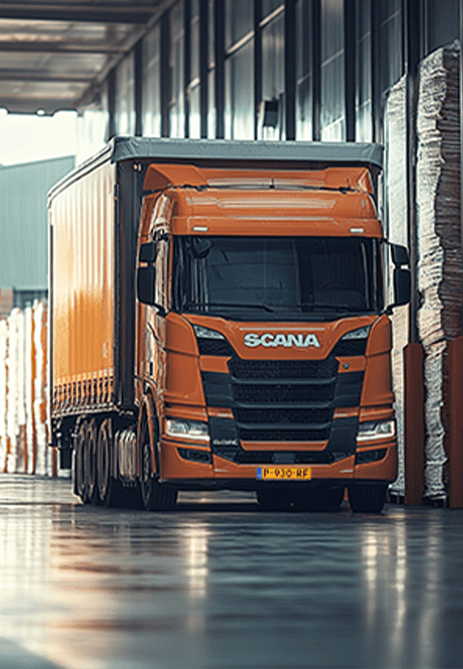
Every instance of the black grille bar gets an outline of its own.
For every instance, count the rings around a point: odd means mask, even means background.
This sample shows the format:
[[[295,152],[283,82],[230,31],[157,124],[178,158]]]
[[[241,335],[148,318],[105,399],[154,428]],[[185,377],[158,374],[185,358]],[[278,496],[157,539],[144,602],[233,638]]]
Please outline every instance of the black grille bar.
[[[287,385],[296,386],[301,385],[320,386],[332,384],[336,382],[337,374],[332,377],[320,379],[294,378],[276,378],[268,379],[264,378],[260,379],[252,377],[253,378],[237,378],[233,376],[230,376],[231,383],[235,385],[267,385],[271,386],[280,385]]]
[[[236,423],[239,431],[244,430],[264,430],[275,431],[275,428],[280,429],[284,429],[286,432],[308,430],[308,426],[312,430],[327,430],[331,425],[331,421],[323,423],[287,423],[258,423],[252,424]]]
[[[338,371],[338,362],[335,357],[331,356],[323,360],[317,361],[309,360],[246,360],[236,357],[231,358],[228,363],[231,376],[235,379],[279,379],[283,382],[293,382],[298,379],[304,379],[312,383],[318,379],[335,379]]]

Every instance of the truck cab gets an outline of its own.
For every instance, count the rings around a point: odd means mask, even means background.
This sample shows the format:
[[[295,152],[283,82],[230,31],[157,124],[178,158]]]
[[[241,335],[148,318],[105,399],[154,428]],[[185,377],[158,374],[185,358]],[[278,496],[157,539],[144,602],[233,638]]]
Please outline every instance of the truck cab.
[[[353,510],[380,510],[384,504],[387,486],[397,475],[397,442],[391,374],[391,327],[385,295],[386,246],[376,207],[370,171],[364,167],[336,167],[319,170],[272,170],[208,169],[179,165],[154,165],[147,170],[138,249],[138,281],[136,398],[144,421],[155,426],[145,431],[145,474],[140,477],[171,489],[224,488],[255,490],[262,508],[283,508],[339,505],[347,488]],[[407,301],[406,288],[401,287],[397,302]]]

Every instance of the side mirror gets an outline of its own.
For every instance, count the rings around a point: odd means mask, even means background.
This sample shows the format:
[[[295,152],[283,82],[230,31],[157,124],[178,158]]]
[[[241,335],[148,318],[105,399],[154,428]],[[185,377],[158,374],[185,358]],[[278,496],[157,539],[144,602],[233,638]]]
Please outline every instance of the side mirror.
[[[153,305],[154,303],[154,294],[155,272],[153,265],[149,265],[146,267],[142,267],[138,268],[137,277],[137,293],[138,299],[142,304]]]
[[[409,265],[409,255],[408,250],[404,246],[396,244],[390,244],[392,255],[392,259],[395,266],[399,267],[403,265]]]
[[[142,262],[151,263],[155,261],[156,255],[156,242],[149,242],[141,245],[139,252],[139,261]]]
[[[394,270],[394,290],[395,302],[393,306],[400,306],[408,303],[411,298],[411,274],[409,269],[404,269],[397,266]]]

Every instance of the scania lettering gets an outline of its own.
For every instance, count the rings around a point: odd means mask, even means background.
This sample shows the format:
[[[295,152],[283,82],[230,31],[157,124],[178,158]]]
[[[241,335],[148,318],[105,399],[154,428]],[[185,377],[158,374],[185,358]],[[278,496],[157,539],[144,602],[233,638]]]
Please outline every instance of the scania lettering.
[[[289,347],[293,346],[305,348],[311,346],[319,348],[320,344],[316,335],[312,334],[303,335],[301,334],[296,335],[294,334],[273,334],[267,333],[261,336],[254,333],[249,333],[244,336],[244,342],[246,346],[251,347],[263,346],[266,347],[276,347],[280,346]]]
[[[346,490],[353,511],[380,511],[397,470],[397,439],[391,376],[391,313],[394,306],[408,302],[410,277],[406,250],[386,240],[377,207],[377,184],[382,165],[382,147],[370,143],[257,142],[127,138],[114,138],[106,148],[55,186],[49,194],[50,229],[50,443],[59,449],[62,467],[72,467],[74,492],[85,504],[139,506],[149,510],[173,509],[180,490],[231,489],[255,491],[260,509],[332,508],[341,504]]]

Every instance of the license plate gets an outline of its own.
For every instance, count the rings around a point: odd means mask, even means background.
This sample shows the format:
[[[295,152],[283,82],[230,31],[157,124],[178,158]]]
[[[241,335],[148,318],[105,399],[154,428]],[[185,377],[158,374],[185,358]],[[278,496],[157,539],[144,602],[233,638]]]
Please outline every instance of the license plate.
[[[311,467],[304,467],[280,466],[278,467],[258,467],[256,473],[256,478],[260,480],[311,480]]]

